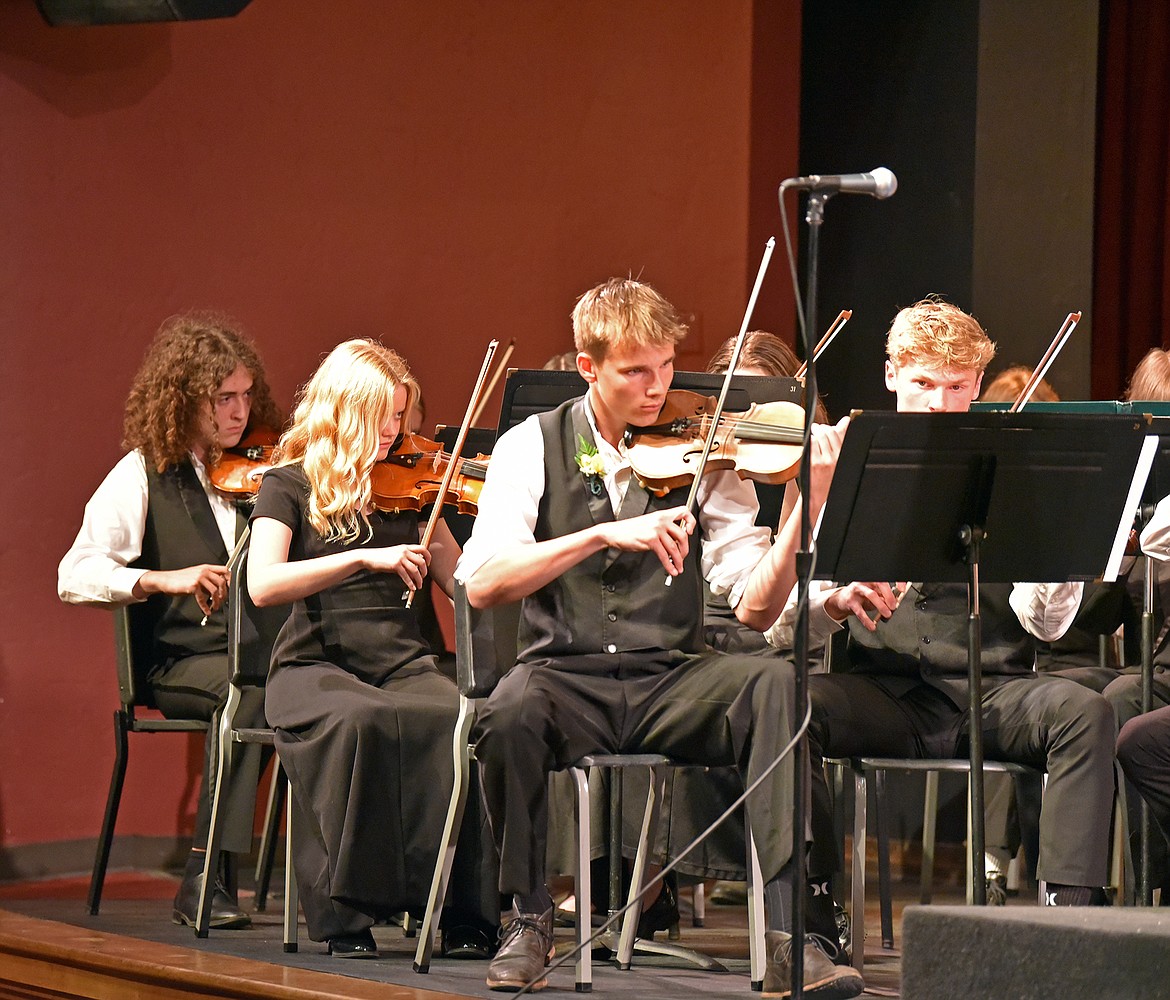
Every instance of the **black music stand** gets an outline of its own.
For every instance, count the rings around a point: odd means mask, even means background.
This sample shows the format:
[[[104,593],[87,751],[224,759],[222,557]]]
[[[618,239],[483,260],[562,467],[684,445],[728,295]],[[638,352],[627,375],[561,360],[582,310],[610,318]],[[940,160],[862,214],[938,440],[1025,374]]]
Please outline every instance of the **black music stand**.
[[[971,895],[976,903],[985,903],[981,647],[978,589],[980,582],[1115,579],[1157,442],[1144,417],[982,412],[935,414],[862,412],[854,416],[844,440],[816,543],[814,579],[845,582],[863,579],[968,583],[968,679],[970,691]]]

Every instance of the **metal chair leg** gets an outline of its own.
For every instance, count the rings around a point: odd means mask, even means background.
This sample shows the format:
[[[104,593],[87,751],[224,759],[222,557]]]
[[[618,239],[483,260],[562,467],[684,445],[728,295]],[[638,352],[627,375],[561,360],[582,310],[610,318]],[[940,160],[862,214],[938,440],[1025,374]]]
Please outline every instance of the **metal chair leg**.
[[[286,827],[284,939],[283,949],[285,953],[295,953],[298,949],[298,920],[299,896],[293,860],[294,849],[295,811],[291,786],[286,791],[286,806],[287,810]]]
[[[433,954],[443,902],[445,898],[457,843],[465,809],[470,778],[471,754],[468,739],[475,716],[474,707],[464,696],[460,697],[460,711],[452,738],[452,748],[454,772],[453,786],[432,883],[420,929],[413,967],[416,972],[427,973]]]
[[[584,768],[571,768],[570,772],[576,791],[574,802],[577,831],[577,843],[575,881],[577,910],[576,937],[578,952],[576,966],[576,992],[592,992],[591,951],[588,942],[591,930],[592,895],[590,861],[591,830],[588,777]]]
[[[864,962],[865,912],[865,890],[867,786],[865,773],[858,768],[854,773],[854,823],[851,866],[852,878],[851,892],[852,920],[851,960],[854,968],[863,974]]]
[[[875,775],[875,815],[877,830],[878,852],[879,898],[882,947],[888,950],[893,949],[892,891],[890,869],[888,825],[888,810],[884,808],[885,802],[885,772],[878,770]]]
[[[222,793],[232,766],[233,748],[232,732],[236,710],[241,700],[239,689],[231,684],[228,696],[219,717],[218,759],[216,764],[209,833],[205,852],[203,877],[198,901],[195,933],[197,938],[206,938],[209,934],[212,903],[219,869],[222,834]]]
[[[695,883],[692,890],[692,927],[701,928],[705,926],[705,883],[700,880]]]
[[[767,958],[765,942],[766,925],[764,907],[763,879],[755,840],[749,826],[747,833],[748,847],[748,887],[749,891],[748,908],[749,953],[750,961],[750,986],[753,991],[758,992],[762,991]]]
[[[920,902],[925,905],[931,902],[932,895],[938,796],[939,772],[930,770],[926,775],[923,814],[922,855],[920,882]]]
[[[115,759],[101,831],[99,836],[87,902],[88,912],[92,915],[98,915],[112,843],[128,761],[128,729],[126,715],[118,709],[114,714]]]
[[[268,794],[263,833],[257,859],[255,874],[255,910],[263,913],[266,909],[282,814],[284,812],[286,779],[278,758],[273,754],[273,771]]]

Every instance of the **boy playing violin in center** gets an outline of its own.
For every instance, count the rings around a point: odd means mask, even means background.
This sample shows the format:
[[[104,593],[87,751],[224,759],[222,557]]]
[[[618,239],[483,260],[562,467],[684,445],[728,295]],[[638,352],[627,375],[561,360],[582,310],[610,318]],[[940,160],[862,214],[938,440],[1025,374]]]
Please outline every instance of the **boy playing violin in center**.
[[[787,525],[773,545],[767,529],[754,525],[757,506],[753,488],[730,471],[710,472],[699,486],[696,513],[686,509],[684,486],[657,497],[634,479],[622,439],[627,427],[655,424],[672,380],[676,347],[688,331],[676,311],[655,289],[634,280],[613,279],[583,294],[572,313],[577,367],[588,387],[585,395],[527,420],[501,437],[494,449],[473,534],[455,571],[476,608],[522,600],[519,660],[488,698],[477,723],[476,747],[493,834],[501,855],[500,890],[513,898],[513,910],[486,979],[492,989],[515,991],[531,981],[541,988],[552,947],[552,901],[544,885],[548,774],[591,752],[656,752],[695,765],[735,765],[749,785],[779,756],[794,730],[793,670],[785,660],[715,653],[703,644],[703,579],[729,602],[739,620],[759,630],[774,622],[795,579],[796,524]],[[788,761],[773,770],[747,802],[747,815],[762,862],[769,925],[764,996],[788,996],[791,975],[790,894],[786,872],[792,855],[793,771]],[[806,996],[851,998],[863,989],[858,972],[835,964],[811,939],[803,945]],[[818,426],[813,437],[810,501],[815,511],[824,503],[842,430]]]

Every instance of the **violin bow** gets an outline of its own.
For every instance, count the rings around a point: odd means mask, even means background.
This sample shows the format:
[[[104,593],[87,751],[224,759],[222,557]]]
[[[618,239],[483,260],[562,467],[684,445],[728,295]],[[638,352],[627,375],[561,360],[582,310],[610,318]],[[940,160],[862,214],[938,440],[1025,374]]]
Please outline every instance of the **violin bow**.
[[[512,338],[501,355],[500,359],[491,379],[479,400],[475,410],[470,416],[468,422],[471,427],[475,425],[487,401],[492,395],[502,373],[506,370],[506,365],[515,347],[515,339]]]
[[[719,425],[731,381],[737,366],[760,289],[777,241],[773,235],[767,242],[752,292],[750,296],[737,339],[726,371],[721,389],[711,420],[685,506],[690,510],[694,507],[702,475],[708,460]],[[673,578],[667,574],[666,585],[670,586]]]
[[[226,567],[230,572],[234,573],[238,567],[239,562],[244,548],[248,541],[250,534],[250,522],[244,528],[232,551],[229,556]],[[209,615],[204,615],[200,623],[201,627],[206,626],[209,619]]]
[[[1062,349],[1081,319],[1082,312],[1070,312],[1026,384],[1007,412],[1019,412],[1029,400],[1040,382]]]
[[[846,309],[840,312],[814,349],[812,359],[814,363],[818,360],[823,352],[852,316],[852,310]],[[809,363],[805,360],[799,367],[793,376],[798,379],[803,379]]]
[[[470,399],[464,419],[449,457],[448,464],[439,488],[438,495],[420,542],[424,548],[429,548],[438,521],[441,516],[444,499],[449,488],[465,441],[475,407],[480,398],[486,375],[499,342],[493,339],[489,344]],[[411,608],[415,591],[411,590],[406,594],[405,607]]]

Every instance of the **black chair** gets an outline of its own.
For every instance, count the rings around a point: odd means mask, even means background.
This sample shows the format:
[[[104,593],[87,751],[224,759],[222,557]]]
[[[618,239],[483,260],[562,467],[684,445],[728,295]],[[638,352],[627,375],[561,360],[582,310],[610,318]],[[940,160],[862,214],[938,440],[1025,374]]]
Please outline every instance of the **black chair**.
[[[91,915],[98,915],[128,761],[128,733],[176,733],[205,732],[210,727],[206,721],[197,719],[166,719],[151,715],[139,717],[139,710],[157,710],[145,679],[155,620],[154,605],[148,602],[113,609],[116,659],[120,703],[114,714],[115,760],[88,893],[87,907]]]
[[[415,972],[426,973],[433,955],[439,914],[445,899],[458,835],[465,807],[475,746],[468,740],[480,701],[488,697],[500,678],[516,660],[519,604],[511,604],[487,610],[472,609],[462,586],[457,583],[455,599],[457,681],[460,693],[460,706],[452,744],[455,780],[431,888],[422,923],[414,964]],[[651,769],[650,791],[644,816],[628,901],[633,904],[625,916],[616,953],[620,968],[630,968],[641,908],[639,898],[648,853],[662,799],[664,768],[679,766],[665,756],[654,754],[595,754],[584,757],[569,769],[577,792],[574,800],[578,839],[574,870],[579,915],[591,911],[589,769],[645,766]],[[752,989],[762,985],[765,961],[762,881],[754,841],[748,836],[750,896],[749,915]],[[592,931],[589,920],[577,919],[576,992],[592,991],[591,953],[587,943]],[[638,949],[681,956],[707,969],[723,970],[715,961],[672,945],[638,941]],[[610,787],[621,784],[616,777]]]
[[[851,959],[854,968],[863,971],[867,825],[868,778],[874,776],[878,854],[879,894],[882,946],[890,950],[894,946],[888,828],[883,813],[886,774],[891,771],[925,773],[926,785],[923,819],[921,891],[921,903],[928,903],[931,896],[939,774],[943,772],[964,773],[970,783],[970,761],[963,759],[933,759],[858,757],[847,759],[827,759],[826,763],[852,774],[854,813],[851,870]],[[1029,766],[1016,763],[984,760],[984,773],[1005,773],[1037,778],[1042,772]],[[969,897],[972,865],[983,865],[983,859],[973,859],[967,850],[967,883]],[[837,803],[842,803],[844,798],[838,785]]]

